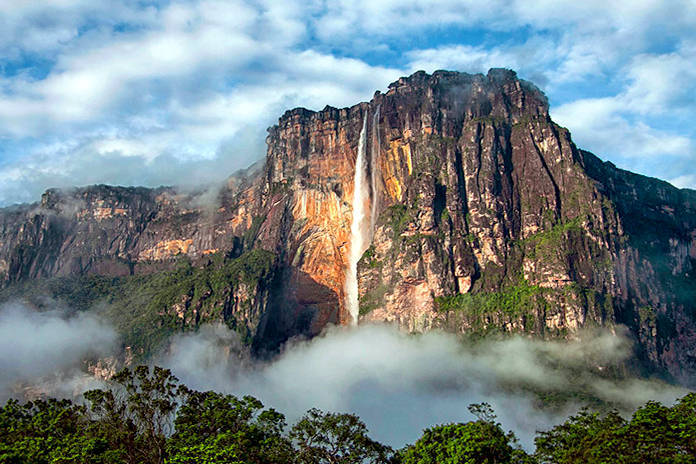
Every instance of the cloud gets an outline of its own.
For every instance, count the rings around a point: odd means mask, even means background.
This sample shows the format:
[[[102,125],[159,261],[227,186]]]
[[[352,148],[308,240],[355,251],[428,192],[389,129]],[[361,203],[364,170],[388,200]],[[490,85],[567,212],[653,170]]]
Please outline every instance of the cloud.
[[[401,75],[417,69],[453,68],[482,73],[492,66],[515,67],[521,76],[542,86],[583,146],[615,161],[666,152],[667,156],[693,146],[693,96],[696,7],[687,0],[668,3],[648,0],[627,4],[599,2],[488,2],[437,0],[425,2],[358,2],[210,0],[160,2],[63,0],[56,2],[0,2],[0,138],[7,160],[0,160],[0,178],[9,183],[0,194],[0,205],[36,199],[39,191],[64,181],[81,186],[97,177],[87,169],[105,156],[124,169],[107,169],[99,180],[108,183],[156,182],[174,185],[188,178],[177,175],[190,167],[193,160],[221,160],[220,170],[251,163],[259,154],[230,148],[242,131],[262,134],[289,107],[348,106],[367,99]],[[598,115],[595,126],[583,125],[578,107],[565,106],[604,98],[613,98],[615,111]],[[180,168],[167,170],[171,177],[159,175],[157,159],[175,159]],[[654,162],[633,163],[644,172],[653,172]],[[658,171],[658,175],[676,178],[676,173]],[[21,182],[36,178],[29,190]],[[636,143],[611,143],[623,137]],[[237,158],[229,162],[219,154]]]
[[[198,389],[214,389],[239,395],[251,394],[286,414],[291,424],[310,408],[357,413],[367,424],[377,439],[398,447],[418,439],[423,428],[441,423],[473,420],[466,407],[472,403],[485,401],[492,404],[504,426],[515,431],[529,448],[536,430],[546,428],[561,422],[579,406],[572,402],[559,409],[540,409],[532,390],[582,391],[630,409],[652,398],[669,403],[686,391],[647,380],[609,380],[599,375],[602,369],[621,364],[631,353],[631,344],[621,333],[614,335],[607,332],[587,333],[583,339],[567,342],[547,342],[518,337],[469,345],[453,335],[435,332],[413,336],[388,326],[366,325],[355,329],[333,328],[314,340],[291,343],[280,356],[266,363],[250,363],[229,330],[220,326],[203,328],[199,334],[182,335],[173,340],[170,353],[159,360],[172,369],[185,384]]]
[[[571,129],[575,141],[582,147],[595,150],[599,153],[620,153],[627,159],[663,156],[692,156],[694,149],[692,140],[688,137],[653,128],[642,122],[630,122],[630,115],[625,112],[624,98],[591,99],[580,100],[552,109],[552,115],[555,121]]]
[[[574,139],[581,147],[591,150],[600,155],[611,154],[611,159],[623,168],[667,179],[679,177],[683,179],[692,176],[694,172],[684,173],[681,169],[696,160],[696,147],[689,121],[693,117],[694,97],[696,90],[696,48],[684,43],[677,52],[658,54],[643,54],[636,57],[621,71],[625,82],[621,91],[609,97],[578,99],[551,109],[555,121],[570,128]]]
[[[155,186],[176,184],[187,188],[208,186],[222,182],[232,173],[249,165],[262,158],[265,151],[264,134],[258,126],[248,127],[242,126],[236,136],[222,141],[216,152],[207,157],[197,156],[188,158],[166,151],[152,154],[141,139],[94,139],[66,145],[57,144],[26,159],[21,159],[0,168],[0,197],[27,202],[35,201],[47,186],[66,187],[105,183],[119,185],[142,185]]]
[[[688,174],[686,175],[682,175],[669,180],[670,183],[676,187],[681,188],[688,188],[696,190],[696,175],[692,174]]]
[[[485,73],[491,68],[507,68],[516,70],[521,76],[542,87],[549,83],[550,64],[555,57],[556,52],[552,44],[538,37],[532,37],[525,42],[511,46],[491,47],[478,46],[450,45],[433,48],[412,50],[405,53],[408,62],[407,67],[411,72],[422,69],[431,72],[440,69],[454,69],[465,72],[474,73]]]
[[[460,45],[450,46],[410,51],[405,54],[409,61],[408,67],[413,70],[424,70],[431,72],[440,69],[455,69],[472,73],[484,72],[493,67],[519,68],[519,59],[509,50],[494,49],[490,50],[483,47],[476,47]]]
[[[362,61],[295,46],[307,29],[297,15],[304,9],[268,3],[202,1],[190,3],[173,3],[157,9],[154,18],[135,30],[74,37],[74,44],[59,53],[48,75],[41,79],[17,77],[3,79],[4,98],[0,99],[0,137],[14,141],[12,151],[26,150],[0,167],[0,177],[6,182],[0,194],[0,204],[33,200],[48,186],[81,185],[93,182],[154,185],[197,181],[202,184],[217,181],[264,155],[265,128],[289,107],[304,106],[319,109],[326,105],[347,106],[370,97],[375,88],[397,78],[403,72],[385,67],[368,65]],[[211,162],[217,162],[217,169],[210,169]],[[252,144],[248,134],[257,138]]]
[[[91,314],[81,313],[69,315],[63,310],[36,312],[19,303],[11,303],[0,306],[0,401],[4,402],[9,396],[28,388],[35,392],[47,392],[54,395],[68,394],[82,384],[82,390],[90,383],[90,378],[80,370],[85,359],[111,355],[115,347],[116,335],[112,328]]]
[[[508,32],[512,29],[523,28],[545,31],[567,31],[569,36],[575,35],[582,39],[589,36],[603,35],[608,37],[628,39],[624,45],[627,50],[644,47],[659,32],[655,29],[666,23],[670,25],[669,30],[662,29],[662,37],[679,37],[689,32],[696,18],[696,7],[687,0],[678,0],[669,4],[656,0],[647,0],[628,3],[616,2],[608,3],[596,0],[579,3],[571,0],[529,2],[521,0],[509,1],[499,0],[483,3],[472,0],[434,0],[415,2],[406,2],[394,0],[375,2],[367,0],[351,1],[329,2],[315,18],[317,33],[323,40],[341,45],[367,35],[377,37],[383,40],[404,35],[405,31],[412,33],[428,29],[442,29],[448,27],[458,27],[466,29],[481,29],[499,32]]]
[[[56,137],[54,142],[36,148],[30,153],[0,167],[0,204],[20,201],[27,202],[35,200],[48,187],[63,187],[96,183],[151,186],[212,183],[221,181],[238,169],[245,168],[265,155],[265,131],[287,107],[302,106],[319,109],[326,105],[345,106],[370,98],[375,88],[397,78],[402,72],[384,67],[371,67],[358,60],[334,57],[310,50],[295,53],[293,65],[283,63],[280,71],[267,75],[264,81],[239,85],[228,93],[214,93],[205,98],[201,97],[187,106],[173,101],[167,110],[149,109],[124,119],[124,126],[98,127],[74,137]]]
[[[692,109],[696,103],[696,98],[694,94],[696,90],[696,46],[682,46],[678,51],[664,54],[642,54],[635,57],[627,69],[630,84],[619,98],[627,110],[642,114],[656,114],[661,115],[671,112],[681,112]],[[680,117],[679,113],[672,116]]]

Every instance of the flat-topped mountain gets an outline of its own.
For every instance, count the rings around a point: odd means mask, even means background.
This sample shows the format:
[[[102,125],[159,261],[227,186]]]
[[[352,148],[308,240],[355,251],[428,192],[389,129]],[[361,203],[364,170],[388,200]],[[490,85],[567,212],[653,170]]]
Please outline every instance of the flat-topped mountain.
[[[40,203],[0,210],[0,276],[4,297],[45,293],[85,308],[97,305],[119,322],[126,344],[147,353],[169,332],[191,329],[206,321],[223,320],[257,350],[273,349],[293,335],[315,335],[330,323],[350,323],[359,311],[359,321],[392,321],[413,332],[438,328],[459,332],[523,332],[542,337],[568,337],[582,327],[626,325],[635,337],[638,357],[645,366],[694,385],[696,378],[696,191],[676,188],[662,181],[627,172],[575,147],[568,131],[550,120],[547,99],[539,89],[507,70],[491,69],[487,75],[440,71],[430,75],[420,71],[389,85],[388,91],[347,109],[288,110],[269,131],[265,163],[233,176],[214,201],[202,201],[202,196],[166,188],[152,189],[97,186],[65,191],[47,190]]]

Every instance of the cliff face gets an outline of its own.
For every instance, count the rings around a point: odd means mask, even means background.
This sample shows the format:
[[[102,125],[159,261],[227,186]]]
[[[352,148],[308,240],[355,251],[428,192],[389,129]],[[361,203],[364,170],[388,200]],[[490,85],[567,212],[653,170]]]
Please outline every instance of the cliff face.
[[[179,255],[186,255],[198,259],[221,250],[230,250],[239,245],[239,237],[252,226],[252,213],[260,209],[260,201],[255,194],[250,178],[258,174],[255,170],[231,178],[215,201],[208,200],[204,192],[192,193],[181,193],[169,188],[154,189],[113,187],[101,185],[67,191],[49,190],[43,195],[40,203],[4,209],[0,215],[0,278],[5,284],[30,279],[85,274],[126,275],[160,269],[166,262]]]
[[[540,336],[567,336],[582,326],[626,324],[638,340],[639,355],[651,367],[667,371],[687,383],[696,372],[696,333],[693,328],[696,309],[696,192],[674,188],[667,183],[622,171],[575,147],[567,130],[550,121],[546,97],[534,86],[518,79],[512,71],[492,70],[485,76],[450,72],[418,73],[391,84],[387,93],[376,93],[372,101],[343,109],[326,108],[319,112],[297,109],[286,112],[269,132],[265,167],[231,179],[213,207],[201,207],[195,197],[166,189],[152,190],[93,187],[68,193],[46,192],[41,204],[0,213],[0,276],[8,286],[22,280],[88,273],[110,275],[157,273],[169,268],[176,257],[187,256],[199,267],[210,266],[210,255],[234,259],[254,248],[273,252],[273,265],[256,287],[247,285],[242,301],[250,301],[256,317],[243,319],[257,348],[271,348],[294,334],[317,334],[327,323],[348,323],[344,285],[349,252],[355,167],[361,130],[366,123],[369,228],[364,232],[370,244],[358,266],[361,321],[393,321],[410,330],[440,328],[460,332],[520,331]],[[243,310],[231,309],[221,315],[228,319]],[[234,290],[226,298],[239,302]]]

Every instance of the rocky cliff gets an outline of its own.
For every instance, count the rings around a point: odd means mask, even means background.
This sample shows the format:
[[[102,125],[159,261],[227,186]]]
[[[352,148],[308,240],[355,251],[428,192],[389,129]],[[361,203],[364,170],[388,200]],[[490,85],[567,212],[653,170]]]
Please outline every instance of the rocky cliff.
[[[369,245],[358,265],[360,320],[395,322],[411,331],[439,328],[460,332],[525,332],[542,337],[566,337],[582,327],[627,325],[638,342],[638,354],[646,365],[693,384],[696,372],[696,191],[676,189],[667,183],[623,171],[574,146],[568,131],[550,120],[547,100],[541,91],[510,71],[493,69],[486,76],[440,71],[430,75],[421,71],[390,85],[388,91],[348,109],[288,110],[269,131],[265,165],[233,177],[212,202],[171,189],[129,189],[99,186],[67,192],[48,191],[39,204],[4,210],[0,215],[0,276],[7,290],[37,279],[115,277],[132,289],[165,273],[171,281],[184,257],[190,263],[182,278],[189,283],[160,298],[153,325],[167,318],[185,329],[212,318],[222,318],[246,334],[257,349],[272,348],[295,334],[316,334],[328,323],[349,323],[344,286],[350,248],[355,169],[361,132],[369,188],[363,200],[370,217],[362,231]]]

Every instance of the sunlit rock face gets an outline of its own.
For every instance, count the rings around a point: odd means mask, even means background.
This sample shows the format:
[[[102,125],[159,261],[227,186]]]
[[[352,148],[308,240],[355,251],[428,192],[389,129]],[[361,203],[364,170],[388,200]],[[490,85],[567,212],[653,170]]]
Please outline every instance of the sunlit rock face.
[[[356,161],[361,130],[366,123],[365,175],[369,182],[369,245],[357,269],[361,321],[392,321],[413,332],[436,328],[459,332],[525,332],[542,337],[570,337],[579,327],[626,324],[638,342],[637,354],[649,367],[661,369],[683,380],[696,374],[696,191],[677,189],[664,182],[623,171],[574,146],[568,131],[550,120],[547,100],[539,89],[507,70],[492,70],[486,75],[439,71],[431,75],[419,72],[391,84],[386,93],[377,92],[371,101],[342,109],[328,107],[318,112],[298,108],[285,113],[268,132],[265,164],[232,177],[214,201],[203,204],[196,196],[169,189],[140,189],[99,186],[67,192],[48,191],[40,204],[5,210],[0,216],[0,277],[7,285],[26,279],[86,273],[113,275],[159,272],[184,255],[199,264],[218,253],[237,255],[256,247],[274,253],[273,277],[255,289],[244,286],[245,298],[254,302],[253,338],[258,347],[272,348],[293,335],[315,335],[328,324],[347,324],[351,319],[346,306],[345,284],[350,250]],[[227,313],[243,310],[231,302]]]

